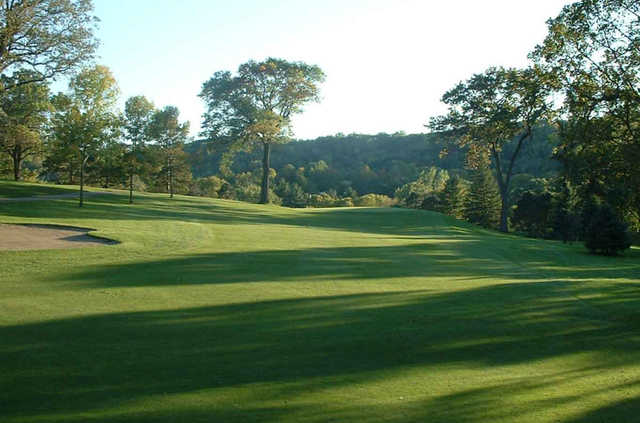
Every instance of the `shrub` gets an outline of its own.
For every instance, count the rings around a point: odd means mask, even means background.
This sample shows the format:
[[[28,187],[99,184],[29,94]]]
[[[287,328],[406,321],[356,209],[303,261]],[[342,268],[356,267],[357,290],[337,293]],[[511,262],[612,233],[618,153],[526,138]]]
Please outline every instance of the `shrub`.
[[[383,194],[376,194],[370,193],[356,198],[354,202],[355,206],[366,207],[389,207],[395,204],[395,200]]]

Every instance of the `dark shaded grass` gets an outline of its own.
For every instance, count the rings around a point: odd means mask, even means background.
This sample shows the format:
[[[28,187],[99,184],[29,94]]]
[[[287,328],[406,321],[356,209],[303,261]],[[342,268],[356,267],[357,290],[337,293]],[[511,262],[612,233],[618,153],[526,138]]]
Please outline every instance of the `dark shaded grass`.
[[[37,184],[26,183],[0,180],[0,198],[12,198],[27,197],[47,195],[52,195],[67,194],[75,192],[77,188],[66,186],[61,186]]]

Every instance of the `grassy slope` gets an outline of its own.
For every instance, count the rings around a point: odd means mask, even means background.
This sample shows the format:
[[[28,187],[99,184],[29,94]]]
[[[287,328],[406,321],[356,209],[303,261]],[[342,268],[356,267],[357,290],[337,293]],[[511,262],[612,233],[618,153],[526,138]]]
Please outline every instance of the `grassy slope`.
[[[78,187],[66,185],[51,185],[32,183],[26,183],[22,182],[18,183],[2,180],[0,180],[0,199],[5,198],[9,198],[33,196],[51,195],[68,194],[78,192]]]
[[[0,222],[46,222],[95,228],[97,235],[118,239],[123,244],[79,250],[0,252],[0,422],[297,422],[354,421],[387,422],[423,421],[470,422],[632,422],[640,411],[640,251],[636,249],[619,259],[588,256],[581,246],[512,237],[480,230],[434,213],[396,209],[297,210],[219,200],[145,195],[130,207],[125,195],[93,197],[81,211],[73,199],[31,203],[0,203]]]

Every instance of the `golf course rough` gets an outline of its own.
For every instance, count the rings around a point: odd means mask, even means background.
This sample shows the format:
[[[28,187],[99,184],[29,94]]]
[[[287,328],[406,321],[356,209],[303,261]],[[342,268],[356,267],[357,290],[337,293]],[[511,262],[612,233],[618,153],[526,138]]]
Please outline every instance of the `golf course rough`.
[[[580,245],[530,239],[486,231],[436,213],[393,208],[291,209],[230,201],[141,193],[130,206],[125,192],[118,195],[94,195],[79,210],[76,199],[66,198],[28,203],[0,202],[0,223],[51,224],[95,229],[95,234],[120,244],[63,250],[0,251],[0,421],[5,422],[365,422],[633,422],[640,412],[640,251],[635,247],[620,258],[591,256]],[[0,181],[0,185],[28,194],[30,188]]]

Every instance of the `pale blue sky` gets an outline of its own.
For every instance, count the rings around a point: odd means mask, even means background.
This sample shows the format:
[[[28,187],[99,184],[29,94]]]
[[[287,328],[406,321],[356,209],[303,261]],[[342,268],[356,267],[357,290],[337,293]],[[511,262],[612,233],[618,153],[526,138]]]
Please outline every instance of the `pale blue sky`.
[[[95,0],[96,14],[101,20],[98,35],[101,41],[98,62],[111,68],[121,88],[123,99],[143,93],[159,107],[171,104],[180,108],[183,119],[191,121],[193,136],[199,132],[203,104],[197,96],[203,83],[217,70],[235,71],[240,64],[250,59],[261,60],[269,56],[319,65],[328,76],[322,87],[322,103],[307,106],[305,112],[293,121],[296,138],[313,138],[337,133],[424,132],[428,117],[445,111],[439,100],[441,95],[455,83],[491,66],[525,66],[527,53],[546,35],[545,20],[556,15],[567,0],[323,0],[319,1],[303,0]]]

